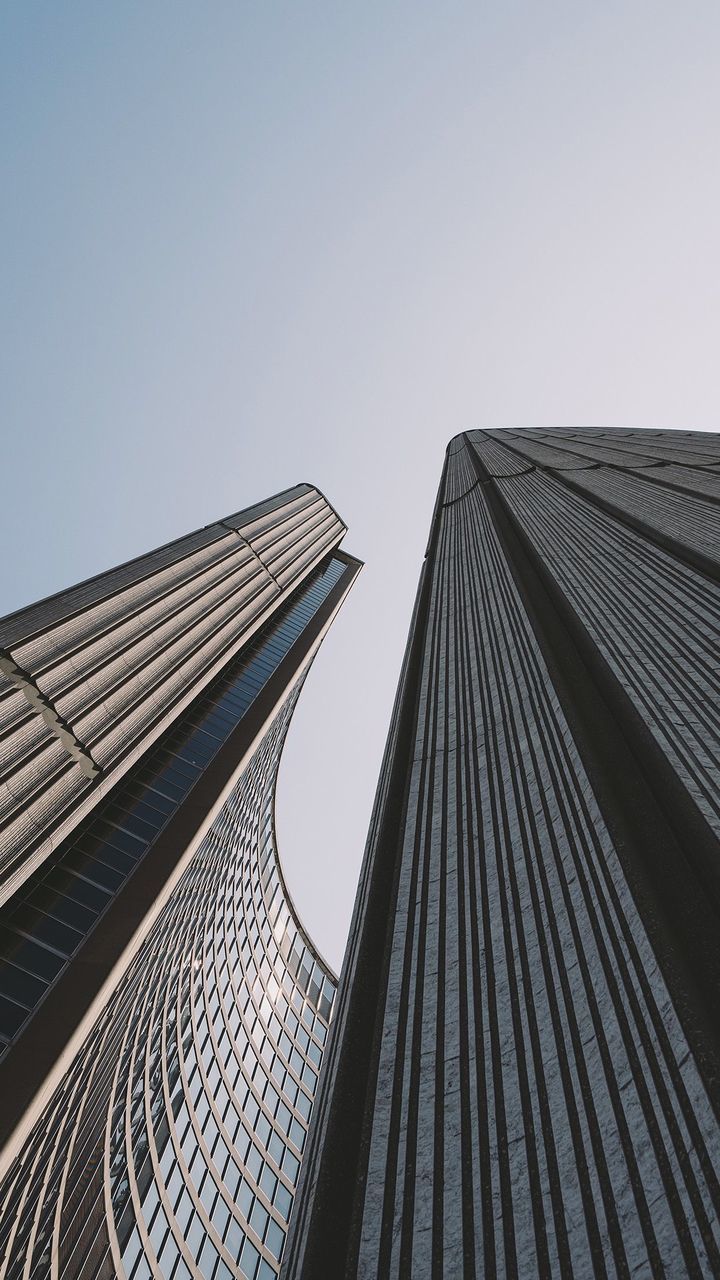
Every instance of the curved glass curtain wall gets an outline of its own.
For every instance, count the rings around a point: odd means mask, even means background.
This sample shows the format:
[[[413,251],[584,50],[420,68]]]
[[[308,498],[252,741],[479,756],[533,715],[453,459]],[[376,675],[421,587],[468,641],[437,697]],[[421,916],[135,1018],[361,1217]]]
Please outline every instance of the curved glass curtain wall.
[[[335,979],[310,947],[286,899],[274,843],[273,806],[279,758],[301,680],[291,694],[219,813],[149,935],[23,1149],[5,1183],[0,1236],[0,1280],[48,1277],[202,1280],[271,1280],[278,1272],[335,992]]]

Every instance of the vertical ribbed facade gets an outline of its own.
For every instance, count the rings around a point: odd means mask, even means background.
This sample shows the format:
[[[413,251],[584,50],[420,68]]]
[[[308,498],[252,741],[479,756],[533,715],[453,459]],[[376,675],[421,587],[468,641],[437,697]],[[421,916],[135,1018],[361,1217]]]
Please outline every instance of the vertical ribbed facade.
[[[299,923],[282,878],[274,836],[275,788],[282,746],[308,666],[360,566],[337,547],[345,527],[316,489],[300,487],[5,621],[10,695],[24,704],[5,740],[4,777],[26,779],[18,743],[36,743],[32,797],[46,795],[45,826],[29,843],[15,823],[23,805],[8,809],[8,868],[14,868],[0,912],[0,1009],[3,1166],[0,1187],[0,1278],[125,1279],[271,1280],[278,1273],[337,982]],[[57,802],[45,739],[63,752],[62,769],[82,776],[77,806]],[[94,737],[78,712],[91,698],[97,698]],[[214,548],[209,561],[195,559],[197,545]],[[85,768],[84,751],[100,766],[97,774]],[[12,731],[23,718],[36,734]]]
[[[471,431],[449,445],[373,816],[335,1016],[283,1273],[284,1280],[518,1277],[707,1277],[720,1274],[720,1173],[718,985],[720,970],[720,564],[720,438],[697,432]]]

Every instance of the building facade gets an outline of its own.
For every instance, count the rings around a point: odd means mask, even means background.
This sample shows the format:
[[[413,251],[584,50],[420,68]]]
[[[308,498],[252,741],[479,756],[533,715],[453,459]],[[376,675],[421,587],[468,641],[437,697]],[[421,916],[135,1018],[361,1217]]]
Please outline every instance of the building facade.
[[[707,1277],[720,1275],[720,1058],[718,1008],[720,937],[720,437],[696,432],[493,430],[458,435],[448,448],[386,750],[325,1063],[282,1271],[283,1280],[452,1280],[485,1277]]]
[[[8,618],[0,624],[2,796],[0,871],[0,1141],[0,1278],[95,1277],[270,1280],[277,1275],[335,995],[336,979],[302,929],[283,881],[274,836],[275,785],[283,740],[310,662],[360,566],[338,547],[346,527],[316,488],[302,485]]]

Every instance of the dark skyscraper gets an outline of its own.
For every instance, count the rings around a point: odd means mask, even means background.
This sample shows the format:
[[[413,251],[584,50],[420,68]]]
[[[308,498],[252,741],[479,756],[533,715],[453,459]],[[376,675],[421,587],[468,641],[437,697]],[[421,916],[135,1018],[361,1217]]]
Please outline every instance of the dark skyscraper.
[[[720,1058],[718,1028],[720,973],[720,436],[684,432],[508,430],[467,432],[448,447],[372,821],[334,1019],[282,1272],[283,1280],[477,1280],[481,1277],[706,1277],[720,1275]]]
[[[337,982],[306,936],[285,889],[275,846],[274,793],[280,755],[294,705],[315,652],[360,567],[338,547],[346,528],[322,495],[303,484],[7,618],[0,623],[0,1146],[0,1278],[187,1280],[271,1280],[278,1272]]]

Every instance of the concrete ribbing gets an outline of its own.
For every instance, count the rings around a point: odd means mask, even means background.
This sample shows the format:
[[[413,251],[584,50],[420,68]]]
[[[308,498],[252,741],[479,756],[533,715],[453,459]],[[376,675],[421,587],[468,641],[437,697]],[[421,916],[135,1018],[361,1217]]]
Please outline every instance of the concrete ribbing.
[[[449,449],[360,886],[336,1017],[290,1237],[283,1280],[361,1276],[373,1280],[508,1276],[707,1276],[720,1273],[720,1131],[713,1103],[719,1066],[711,993],[716,989],[720,790],[719,605],[715,572],[718,523],[710,493],[720,459],[719,438],[619,432],[497,432],[455,438]],[[689,937],[692,916],[705,947]],[[688,487],[695,472],[713,480]]]

